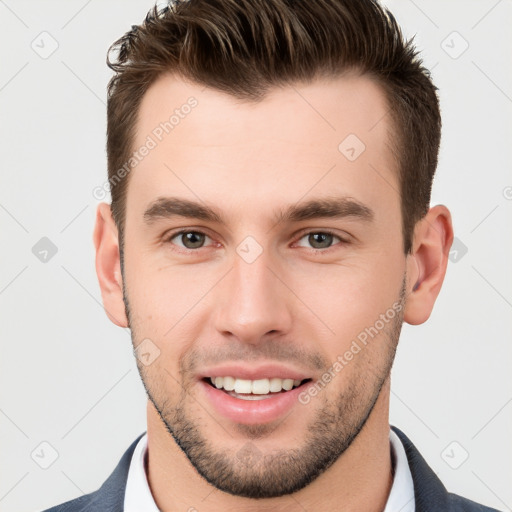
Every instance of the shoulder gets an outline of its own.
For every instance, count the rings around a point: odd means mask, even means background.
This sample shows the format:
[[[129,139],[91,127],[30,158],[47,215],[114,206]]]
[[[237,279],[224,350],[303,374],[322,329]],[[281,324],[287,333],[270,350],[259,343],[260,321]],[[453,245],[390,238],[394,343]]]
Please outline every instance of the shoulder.
[[[87,494],[75,499],[73,499],[45,510],[41,512],[70,512],[87,511],[89,506],[96,501],[95,496],[99,492],[97,491]]]
[[[452,512],[499,512],[497,509],[491,508],[468,499],[458,495],[452,493],[448,493],[449,510]]]
[[[145,433],[144,432],[137,437],[128,448],[123,455],[114,470],[99,489],[90,493],[57,505],[41,512],[118,512],[123,509],[126,484],[128,473],[132,455],[138,442]]]
[[[404,447],[408,462],[414,487],[415,501],[416,512],[444,511],[449,512],[500,512],[495,509],[483,505],[458,495],[448,492],[444,485],[427,463],[411,440],[399,429],[392,425],[391,428],[399,437]]]

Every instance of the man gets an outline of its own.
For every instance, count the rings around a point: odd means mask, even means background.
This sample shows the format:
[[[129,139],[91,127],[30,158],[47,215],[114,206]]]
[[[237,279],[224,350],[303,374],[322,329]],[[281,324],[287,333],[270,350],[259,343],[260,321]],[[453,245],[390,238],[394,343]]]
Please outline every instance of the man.
[[[437,93],[411,42],[405,42],[393,16],[372,0],[315,0],[308,2],[276,0],[189,0],[150,13],[143,24],[134,28],[113,45],[119,51],[110,65],[116,73],[109,85],[107,150],[112,204],[99,204],[94,235],[97,272],[106,313],[116,325],[130,328],[139,371],[148,396],[147,431],[135,440],[100,490],[49,510],[56,511],[222,511],[229,510],[266,511],[331,510],[350,511],[473,511],[490,509],[448,492],[405,434],[389,424],[390,373],[403,321],[418,325],[428,320],[444,279],[453,232],[449,209],[440,205],[429,208],[432,181],[437,163],[441,125]]]

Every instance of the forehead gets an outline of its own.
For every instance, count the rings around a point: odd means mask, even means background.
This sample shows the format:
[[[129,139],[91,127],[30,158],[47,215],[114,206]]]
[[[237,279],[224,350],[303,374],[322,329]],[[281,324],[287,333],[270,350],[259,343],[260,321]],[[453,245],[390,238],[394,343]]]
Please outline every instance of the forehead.
[[[130,175],[127,199],[127,215],[133,210],[142,211],[147,204],[160,196],[178,196],[224,205],[228,209],[242,208],[246,214],[261,212],[262,206],[273,204],[279,206],[293,203],[310,193],[316,196],[336,191],[359,200],[380,203],[384,209],[399,202],[396,164],[388,145],[391,137],[387,103],[382,89],[368,77],[354,75],[304,84],[295,84],[272,89],[263,100],[256,102],[238,100],[229,95],[168,74],[161,77],[149,88],[140,105],[133,150],[140,154]]]

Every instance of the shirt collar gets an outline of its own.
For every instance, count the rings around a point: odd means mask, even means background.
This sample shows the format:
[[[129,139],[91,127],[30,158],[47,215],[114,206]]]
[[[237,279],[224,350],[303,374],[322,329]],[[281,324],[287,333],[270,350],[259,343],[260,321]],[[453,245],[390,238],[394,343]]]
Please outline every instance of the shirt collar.
[[[145,461],[147,450],[147,431],[138,442],[134,451],[130,465],[125,493],[124,506],[124,512],[138,512],[142,511],[149,512],[160,512],[151,493],[145,469]]]
[[[400,439],[394,431],[390,429],[389,435],[391,448],[391,454],[394,465],[394,475],[392,487],[390,491],[384,512],[415,512],[414,486],[408,461],[404,447]]]

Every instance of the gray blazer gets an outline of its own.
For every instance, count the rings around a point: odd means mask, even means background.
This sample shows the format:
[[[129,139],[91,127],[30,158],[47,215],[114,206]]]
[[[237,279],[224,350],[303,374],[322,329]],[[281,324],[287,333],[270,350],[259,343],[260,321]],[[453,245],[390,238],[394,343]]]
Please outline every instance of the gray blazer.
[[[448,492],[442,483],[407,436],[397,428],[393,426],[391,427],[401,440],[404,446],[411,472],[414,485],[416,512],[498,512],[497,509],[493,509],[474,502],[470,500]],[[122,512],[124,508],[124,498],[128,472],[133,452],[137,443],[144,434],[143,432],[128,448],[112,473],[98,490],[75,499],[53,507],[42,512]]]

